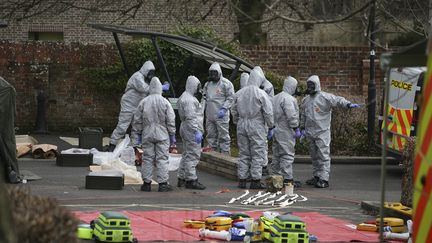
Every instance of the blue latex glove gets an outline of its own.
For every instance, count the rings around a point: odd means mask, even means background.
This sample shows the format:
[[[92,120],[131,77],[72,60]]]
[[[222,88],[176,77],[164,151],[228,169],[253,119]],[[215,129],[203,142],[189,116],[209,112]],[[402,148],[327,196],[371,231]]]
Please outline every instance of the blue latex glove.
[[[195,132],[195,141],[197,144],[201,144],[203,136],[202,132],[198,130]]]
[[[358,104],[350,104],[349,103],[348,108],[358,108],[361,106]]]
[[[268,132],[267,136],[268,140],[272,140],[274,133],[274,129],[272,128],[268,130]]]
[[[225,108],[221,108],[218,112],[217,116],[218,116],[219,119],[224,118],[226,111],[226,109]]]
[[[170,144],[171,145],[172,145],[176,144],[176,140],[175,135],[171,135],[169,136]]]
[[[162,90],[165,92],[166,91],[168,91],[170,86],[168,82],[165,82],[162,86]]]
[[[306,133],[305,129],[301,129],[300,134],[301,132],[301,137],[303,137],[307,134]]]
[[[295,130],[295,134],[294,137],[296,138],[300,138],[302,135],[300,128],[296,128]]]
[[[140,145],[142,144],[142,134],[138,134],[137,137],[138,135],[137,140],[137,144]]]

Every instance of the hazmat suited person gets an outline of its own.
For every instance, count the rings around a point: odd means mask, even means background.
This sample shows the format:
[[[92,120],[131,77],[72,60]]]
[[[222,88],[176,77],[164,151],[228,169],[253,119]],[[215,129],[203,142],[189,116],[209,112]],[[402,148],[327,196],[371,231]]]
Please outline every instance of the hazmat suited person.
[[[203,190],[207,188],[198,181],[196,170],[196,166],[200,160],[201,150],[201,144],[203,136],[203,126],[204,110],[198,99],[194,96],[201,92],[201,85],[199,80],[194,76],[189,76],[186,82],[186,86],[185,90],[178,100],[177,104],[179,115],[181,122],[180,129],[180,133],[183,143],[183,152],[177,176],[178,180],[177,186],[180,187],[184,186],[188,189],[194,189]]]
[[[284,184],[289,183],[294,184],[292,165],[294,161],[296,138],[300,138],[301,134],[299,127],[299,108],[297,103],[297,99],[293,96],[295,94],[298,82],[295,78],[289,76],[284,80],[283,91],[273,98],[273,107],[275,127],[273,130],[273,145],[272,143],[273,156],[271,165],[273,174],[280,175],[284,177]]]
[[[261,73],[261,74],[264,78],[259,85],[260,89],[264,90],[268,95],[271,101],[273,100],[274,94],[274,87],[272,83],[265,78],[265,76],[264,72],[260,66],[257,66],[253,68],[255,69]],[[266,151],[265,155],[266,155],[262,165],[262,174],[263,176],[267,176],[268,174],[268,167],[267,169],[268,161],[268,147],[266,147]],[[271,137],[268,139],[271,140]]]
[[[356,108],[361,107],[357,104],[353,104],[342,97],[321,91],[320,81],[318,75],[312,75],[307,80],[307,88],[306,92],[308,95],[302,100],[301,119],[300,121],[301,133],[305,135],[309,143],[309,150],[312,160],[313,174],[313,178],[306,181],[306,184],[313,185],[318,188],[325,188],[329,186],[330,162],[330,149],[331,133],[330,129],[332,108],[336,107],[349,108]]]
[[[240,77],[240,87],[239,91],[240,90],[248,85],[247,84],[249,78],[249,74],[247,73],[242,73]]]
[[[259,66],[257,66],[253,68],[256,69],[260,72],[261,72],[262,76],[264,76],[264,78],[260,84],[259,87],[263,90],[268,94],[270,98],[273,98],[274,96],[274,87],[272,83],[268,80],[265,77],[265,75],[261,67]]]
[[[203,97],[205,101],[206,129],[207,135],[206,137],[209,147],[213,150],[230,155],[230,146],[229,123],[230,116],[229,112],[234,98],[234,88],[232,83],[227,79],[223,77],[221,68],[219,64],[216,62],[209,67],[209,81],[205,83],[203,90]]]
[[[149,93],[149,84],[151,80],[155,75],[155,68],[154,64],[150,61],[146,61],[143,65],[140,70],[134,73],[129,79],[126,86],[125,91],[121,99],[121,108],[118,120],[117,126],[111,135],[110,144],[107,149],[110,153],[114,150],[119,140],[123,138],[127,131],[127,130],[133,119],[133,115],[135,112],[138,105],[142,99],[146,97]],[[166,92],[169,88],[169,84],[165,83],[161,88]]]
[[[176,144],[175,135],[176,130],[175,123],[175,113],[169,101],[162,96],[162,85],[157,77],[153,77],[150,83],[149,90],[149,95],[140,102],[134,116],[132,127],[131,141],[134,147],[138,146],[141,139],[141,147],[143,151],[142,159],[143,161],[141,169],[142,177],[144,182],[140,189],[143,191],[151,191],[151,184],[153,172],[153,163],[155,164],[156,180],[159,185],[159,193],[173,190],[168,183],[168,169],[169,163],[168,159],[169,153],[169,146]]]
[[[265,77],[257,70],[253,69],[250,75],[247,86],[239,91],[235,99],[232,109],[233,121],[237,126],[237,136],[239,151],[238,173],[239,181],[238,188],[246,188],[246,180],[250,174],[251,179],[250,189],[262,189],[265,187],[261,184],[262,170],[262,164],[265,157],[267,143],[266,140],[266,134],[269,127],[273,127],[273,111],[272,104],[268,96],[259,86],[262,81]]]

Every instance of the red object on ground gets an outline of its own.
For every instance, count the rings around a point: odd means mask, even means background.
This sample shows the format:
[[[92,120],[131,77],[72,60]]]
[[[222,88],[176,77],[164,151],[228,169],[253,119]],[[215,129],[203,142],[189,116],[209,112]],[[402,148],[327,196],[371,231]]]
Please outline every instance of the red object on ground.
[[[211,211],[183,211],[169,210],[167,211],[120,211],[131,219],[131,226],[134,237],[141,241],[182,241],[186,242],[197,241],[201,241],[197,229],[185,228],[183,221],[187,219],[204,219],[209,215],[214,213]],[[348,222],[321,214],[317,212],[299,212],[293,214],[301,218],[306,224],[307,231],[311,234],[317,236],[319,242],[348,242],[352,241],[369,242],[378,242],[378,233],[357,231],[354,225]],[[99,216],[99,212],[93,211],[86,212],[84,211],[75,211],[74,213],[77,218],[88,223]],[[241,212],[247,214],[256,219],[263,214],[261,212]]]
[[[202,152],[210,152],[214,150],[210,147],[203,147],[202,150]]]

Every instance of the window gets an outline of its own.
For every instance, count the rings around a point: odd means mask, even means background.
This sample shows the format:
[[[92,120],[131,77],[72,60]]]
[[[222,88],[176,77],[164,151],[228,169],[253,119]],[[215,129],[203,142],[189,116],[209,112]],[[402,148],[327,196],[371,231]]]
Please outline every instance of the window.
[[[34,40],[39,41],[37,40],[44,41],[63,41],[64,39],[64,33],[62,32],[45,32],[31,31],[29,32],[28,33],[28,39],[30,40]]]

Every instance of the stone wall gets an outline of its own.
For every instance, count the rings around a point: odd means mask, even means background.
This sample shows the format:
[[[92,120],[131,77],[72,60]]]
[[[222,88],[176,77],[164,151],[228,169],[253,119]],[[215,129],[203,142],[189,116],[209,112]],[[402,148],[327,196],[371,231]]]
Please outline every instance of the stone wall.
[[[119,59],[118,52],[115,46],[111,44],[86,44],[55,42],[12,42],[0,41],[0,75],[13,85],[17,92],[17,113],[16,126],[20,127],[20,132],[33,131],[36,115],[36,94],[42,90],[47,96],[47,113],[48,130],[53,131],[70,131],[82,126],[92,126],[101,127],[109,133],[116,126],[121,94],[113,97],[96,90],[86,82],[82,71],[88,67],[108,65]],[[270,71],[284,76],[290,74],[302,82],[311,74],[320,74],[323,89],[337,94],[360,95],[366,97],[369,65],[367,48],[359,47],[332,47],[244,46],[242,50],[246,58],[255,65],[261,65],[265,71]],[[381,71],[377,68],[377,83],[380,84]]]

